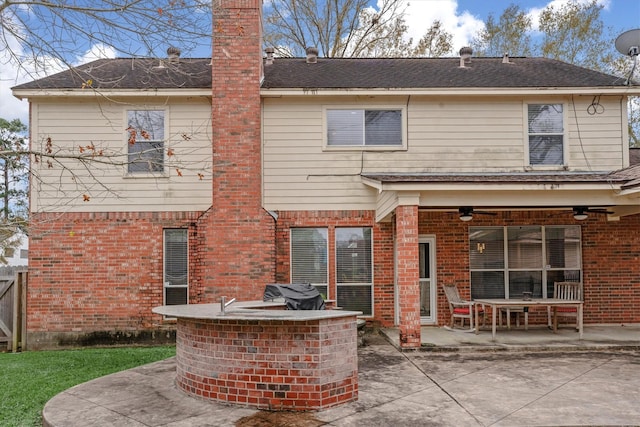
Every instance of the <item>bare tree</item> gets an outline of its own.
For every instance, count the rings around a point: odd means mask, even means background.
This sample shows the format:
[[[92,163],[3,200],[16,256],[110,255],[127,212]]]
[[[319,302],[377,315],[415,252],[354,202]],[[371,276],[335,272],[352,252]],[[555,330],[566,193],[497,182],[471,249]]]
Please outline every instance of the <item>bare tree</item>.
[[[0,262],[6,262],[4,255],[7,249],[15,249],[21,242],[21,234],[25,228],[28,215],[28,172],[29,168],[28,157],[25,153],[27,146],[25,135],[27,128],[19,119],[8,121],[0,117],[0,167],[2,178],[0,182],[0,197],[3,203],[0,218]]]
[[[544,9],[540,16],[539,29],[542,33],[543,38],[539,46],[538,50],[542,56],[556,59],[582,66],[604,71],[611,71],[610,65],[614,59],[614,41],[610,34],[610,29],[605,27],[601,17],[601,12],[604,7],[595,0],[585,3],[572,1],[557,7],[550,5]]]
[[[405,2],[398,0],[383,0],[377,9],[371,8],[369,0],[338,0],[323,2],[312,0],[274,0],[265,8],[265,43],[275,48],[281,56],[303,56],[306,48],[311,46],[319,49],[321,55],[327,57],[396,57],[438,55],[448,53],[451,49],[451,35],[444,30],[440,22],[435,22],[414,46],[413,40],[407,36],[408,28],[403,18],[406,10]]]
[[[412,52],[412,56],[438,57],[447,55],[451,53],[453,49],[452,39],[453,35],[445,30],[441,21],[437,20],[436,19],[421,38]]]
[[[472,45],[477,55],[482,56],[497,57],[507,53],[511,56],[530,56],[533,50],[531,37],[532,25],[532,20],[530,16],[517,5],[512,4],[505,9],[496,22],[496,18],[491,14],[487,18],[484,29],[474,38]]]
[[[3,204],[1,214],[3,220],[8,221],[14,218],[25,218],[27,213],[28,206],[27,199],[27,189],[26,184],[28,181],[27,177],[29,166],[27,156],[19,154],[27,149],[27,142],[25,138],[27,126],[17,119],[9,121],[0,117],[0,165],[2,177],[2,181],[0,181],[0,196]]]
[[[96,0],[88,2],[61,0],[5,0],[0,3],[0,49],[5,55],[4,59],[30,73],[53,67],[62,67],[73,63],[86,52],[94,50],[97,56],[105,56],[107,51],[114,55],[135,57],[148,56],[157,57],[170,45],[178,45],[185,52],[189,52],[200,46],[210,46],[212,13],[210,0]]]

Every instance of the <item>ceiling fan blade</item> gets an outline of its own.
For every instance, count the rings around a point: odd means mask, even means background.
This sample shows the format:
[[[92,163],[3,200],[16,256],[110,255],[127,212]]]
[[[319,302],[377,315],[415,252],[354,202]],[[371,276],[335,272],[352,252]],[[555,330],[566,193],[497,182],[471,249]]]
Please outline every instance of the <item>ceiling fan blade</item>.
[[[492,215],[494,216],[498,214],[495,212],[482,211],[478,211],[474,210],[473,212],[474,214],[487,215]]]
[[[594,208],[590,208],[586,210],[587,212],[601,214],[612,214],[615,213],[606,209]]]

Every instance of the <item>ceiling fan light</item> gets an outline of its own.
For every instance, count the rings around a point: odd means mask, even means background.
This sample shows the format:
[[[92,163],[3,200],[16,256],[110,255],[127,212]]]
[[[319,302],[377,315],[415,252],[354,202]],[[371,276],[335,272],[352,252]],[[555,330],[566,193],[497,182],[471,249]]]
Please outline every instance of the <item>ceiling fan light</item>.
[[[574,208],[573,211],[573,215],[574,219],[580,221],[588,219],[588,215],[585,208]]]
[[[459,217],[461,221],[466,222],[471,221],[473,217],[473,209],[470,207],[465,207],[467,206],[463,207],[459,207]]]

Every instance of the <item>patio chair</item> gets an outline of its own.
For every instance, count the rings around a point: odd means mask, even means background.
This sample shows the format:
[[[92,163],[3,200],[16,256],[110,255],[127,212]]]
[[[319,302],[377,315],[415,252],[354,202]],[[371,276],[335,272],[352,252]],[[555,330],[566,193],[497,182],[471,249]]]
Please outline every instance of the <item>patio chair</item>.
[[[574,300],[578,300],[582,301],[582,282],[554,282],[554,292],[553,296],[555,299]],[[578,322],[577,307],[564,307],[560,306],[553,308],[553,316],[557,321],[557,317],[570,317],[575,318],[575,327],[577,331],[579,328]],[[552,320],[552,311],[551,307],[547,307],[548,315],[548,326],[553,329]]]
[[[460,319],[460,325],[464,330],[465,319],[469,319],[469,327],[468,332],[475,331],[474,325],[475,307],[475,302],[462,299],[460,296],[456,285],[448,284],[444,284],[443,286],[448,303],[451,315],[449,328],[454,329],[455,327],[455,320],[456,318]],[[484,305],[480,305],[478,309],[479,312],[482,316],[482,325],[485,326],[486,316]]]
[[[520,313],[524,314],[524,326],[525,330],[528,330],[528,313],[525,307],[521,306],[512,306],[508,307],[502,307],[498,313],[499,317],[498,323],[501,328],[503,323],[502,321],[503,313],[505,316],[507,329],[511,329],[511,314],[515,313],[516,321],[516,327],[519,328],[520,326]]]

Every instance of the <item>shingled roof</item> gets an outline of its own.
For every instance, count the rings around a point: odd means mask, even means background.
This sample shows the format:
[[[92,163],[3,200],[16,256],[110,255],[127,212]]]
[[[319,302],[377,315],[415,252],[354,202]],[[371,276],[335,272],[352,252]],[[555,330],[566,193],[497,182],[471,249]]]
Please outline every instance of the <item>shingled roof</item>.
[[[543,58],[510,58],[507,64],[502,58],[473,58],[461,68],[459,58],[319,58],[316,63],[307,63],[306,58],[276,58],[272,64],[265,65],[262,89],[365,89],[382,88],[386,89],[455,88],[536,88],[625,87],[625,79],[555,60]],[[181,57],[177,63],[164,59],[129,58],[101,59],[44,78],[16,86],[13,90],[34,89],[78,89],[91,79],[91,87],[98,89],[202,89],[211,87],[211,67],[209,58],[189,59]]]
[[[174,62],[164,59],[134,58],[118,58],[114,59],[100,59],[53,75],[37,80],[16,86],[13,90],[32,89],[80,89],[90,81],[90,86],[95,89],[175,89],[179,88],[192,89],[202,89],[211,88],[212,73],[209,58],[184,59]]]
[[[507,63],[503,62],[503,58],[473,58],[461,68],[459,58],[344,58],[318,59],[316,63],[307,63],[305,59],[293,58],[278,58],[271,64],[265,66],[265,77],[262,87],[267,89],[284,88],[319,88],[335,89],[358,88],[368,89],[377,88],[517,88],[560,87],[608,87],[625,86],[625,79],[555,60],[543,58],[518,58],[509,58]]]

